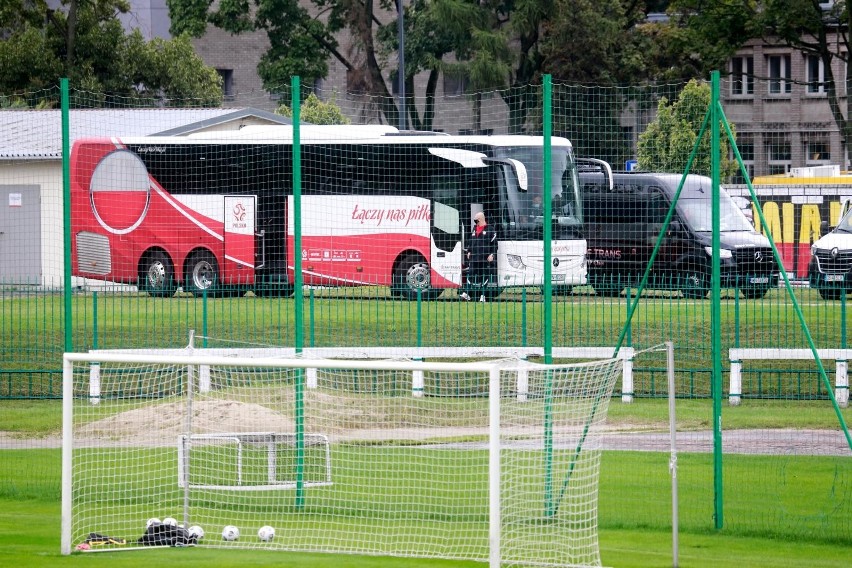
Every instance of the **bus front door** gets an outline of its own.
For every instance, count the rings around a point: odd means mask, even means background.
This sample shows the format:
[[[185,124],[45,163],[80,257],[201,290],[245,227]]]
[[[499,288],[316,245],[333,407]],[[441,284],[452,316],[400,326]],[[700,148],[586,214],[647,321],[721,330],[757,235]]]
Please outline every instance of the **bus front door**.
[[[446,288],[459,287],[462,283],[462,250],[461,223],[458,209],[436,201],[433,204],[431,231],[432,235],[431,259],[432,275],[432,288]]]

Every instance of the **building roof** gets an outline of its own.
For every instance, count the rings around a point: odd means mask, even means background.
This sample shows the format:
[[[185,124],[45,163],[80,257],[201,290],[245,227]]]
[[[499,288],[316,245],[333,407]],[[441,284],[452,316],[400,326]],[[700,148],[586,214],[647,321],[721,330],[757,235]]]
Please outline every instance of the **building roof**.
[[[86,137],[118,137],[158,135],[178,136],[213,128],[226,123],[251,118],[274,124],[291,124],[290,118],[253,108],[170,109],[82,109],[69,111],[70,141]],[[0,160],[58,159],[62,157],[62,116],[60,110],[0,110]]]

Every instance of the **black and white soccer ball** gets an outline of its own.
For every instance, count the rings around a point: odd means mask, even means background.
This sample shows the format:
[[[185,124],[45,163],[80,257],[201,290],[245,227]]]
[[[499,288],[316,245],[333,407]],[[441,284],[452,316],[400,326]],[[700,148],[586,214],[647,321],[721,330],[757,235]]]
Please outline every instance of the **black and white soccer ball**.
[[[264,542],[268,542],[272,541],[275,535],[275,530],[272,526],[266,525],[258,529],[258,538]]]
[[[198,542],[204,538],[205,532],[201,526],[197,525],[193,525],[187,529],[190,537],[194,537]]]
[[[222,532],[222,536],[223,540],[228,541],[234,541],[238,540],[240,536],[240,532],[237,526],[232,525],[228,525],[223,528]]]

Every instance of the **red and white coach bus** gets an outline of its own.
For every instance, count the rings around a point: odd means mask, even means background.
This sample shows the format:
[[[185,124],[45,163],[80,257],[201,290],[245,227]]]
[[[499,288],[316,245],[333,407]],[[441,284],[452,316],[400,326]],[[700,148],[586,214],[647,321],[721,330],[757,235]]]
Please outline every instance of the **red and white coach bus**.
[[[451,136],[432,133],[408,133],[384,126],[304,126],[300,129],[301,177],[300,223],[303,282],[309,285],[337,286],[388,285],[395,297],[435,299],[443,289],[461,286],[464,242],[474,213],[482,209],[499,233],[498,284],[486,293],[492,297],[508,286],[540,286],[543,282],[543,215],[536,207],[542,198],[542,138],[529,136]],[[261,295],[291,295],[294,281],[295,207],[292,183],[293,159],[291,126],[249,126],[238,131],[171,137],[81,139],[74,143],[71,159],[71,210],[73,275],[135,285],[154,296],[170,296],[180,287],[195,294],[227,295],[252,290]],[[556,291],[585,283],[585,244],[575,161],[568,139],[552,138],[552,281]]]

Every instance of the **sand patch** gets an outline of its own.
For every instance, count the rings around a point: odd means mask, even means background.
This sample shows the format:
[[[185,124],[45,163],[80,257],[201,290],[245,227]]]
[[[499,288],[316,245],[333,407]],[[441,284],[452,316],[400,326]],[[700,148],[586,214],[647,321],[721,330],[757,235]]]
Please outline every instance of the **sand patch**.
[[[250,432],[294,432],[294,423],[289,417],[261,405],[230,400],[207,400],[193,402],[191,422],[187,420],[186,403],[182,402],[152,405],[120,413],[77,428],[75,435],[80,445],[120,444],[135,445],[172,445],[177,443],[178,437],[190,428],[193,433]]]

